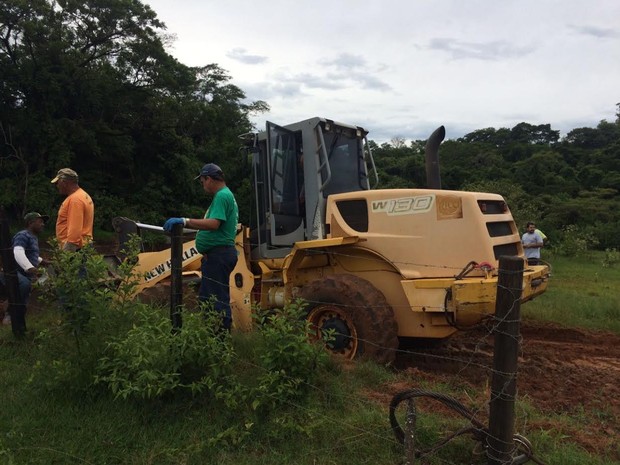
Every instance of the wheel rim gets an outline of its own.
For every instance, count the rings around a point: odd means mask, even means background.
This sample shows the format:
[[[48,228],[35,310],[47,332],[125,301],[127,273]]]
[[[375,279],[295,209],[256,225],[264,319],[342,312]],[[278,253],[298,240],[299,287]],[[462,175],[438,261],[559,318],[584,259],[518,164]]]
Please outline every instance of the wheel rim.
[[[324,339],[325,332],[332,330],[334,337],[330,340],[325,342],[325,346],[332,352],[348,359],[353,359],[357,353],[358,349],[358,338],[357,331],[354,324],[341,308],[333,305],[322,305],[313,309],[308,315],[308,320],[311,326],[311,338],[314,340],[320,340]]]

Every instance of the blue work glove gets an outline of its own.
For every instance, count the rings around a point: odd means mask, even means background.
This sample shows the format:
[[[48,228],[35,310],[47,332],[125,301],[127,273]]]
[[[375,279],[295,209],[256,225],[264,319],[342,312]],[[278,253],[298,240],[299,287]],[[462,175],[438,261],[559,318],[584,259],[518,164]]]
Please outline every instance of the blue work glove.
[[[163,228],[166,232],[171,232],[174,225],[179,224],[184,224],[184,219],[182,218],[170,218],[164,223]]]

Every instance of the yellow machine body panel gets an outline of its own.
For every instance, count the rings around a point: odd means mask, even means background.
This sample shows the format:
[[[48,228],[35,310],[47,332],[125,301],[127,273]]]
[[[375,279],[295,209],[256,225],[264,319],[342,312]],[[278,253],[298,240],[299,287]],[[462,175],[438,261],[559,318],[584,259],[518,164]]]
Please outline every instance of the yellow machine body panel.
[[[169,278],[171,274],[171,262],[170,249],[163,250],[165,251],[149,252],[143,252],[138,255],[138,263],[136,266],[136,271],[142,278],[136,290],[136,294],[149,287],[155,286],[158,283]],[[200,266],[200,260],[202,256],[197,250],[194,241],[183,243],[182,263],[183,273],[199,274]]]

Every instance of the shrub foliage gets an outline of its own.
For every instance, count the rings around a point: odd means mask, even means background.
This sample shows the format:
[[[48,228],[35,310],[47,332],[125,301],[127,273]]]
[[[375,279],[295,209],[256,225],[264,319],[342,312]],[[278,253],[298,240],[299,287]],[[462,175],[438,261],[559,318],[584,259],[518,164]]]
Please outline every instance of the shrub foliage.
[[[221,319],[209,304],[200,311],[183,313],[183,328],[172,328],[167,309],[146,305],[132,299],[138,279],[132,264],[136,263],[138,244],[135,240],[130,243],[127,261],[111,270],[104,257],[87,248],[78,253],[55,252],[55,271],[47,282],[46,299],[54,316],[52,323],[36,337],[38,356],[31,382],[46,389],[63,391],[80,397],[110,395],[119,401],[127,400],[148,402],[175,397],[194,399],[224,408],[238,421],[213,440],[217,443],[237,444],[248,438],[254,425],[271,421],[271,432],[277,437],[299,419],[292,419],[285,411],[294,402],[303,402],[311,386],[327,366],[328,356],[321,345],[310,342],[302,302],[296,302],[276,312],[255,312],[255,330],[250,334],[231,334],[221,329]]]

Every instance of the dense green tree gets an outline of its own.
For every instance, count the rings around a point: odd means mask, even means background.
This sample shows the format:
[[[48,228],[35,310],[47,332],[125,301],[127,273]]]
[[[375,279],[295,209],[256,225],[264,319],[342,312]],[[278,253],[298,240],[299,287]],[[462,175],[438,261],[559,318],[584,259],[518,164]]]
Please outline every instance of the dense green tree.
[[[19,216],[27,209],[53,210],[59,199],[47,181],[59,167],[71,166],[80,173],[82,183],[94,197],[97,205],[96,222],[99,227],[108,226],[112,216],[123,214],[158,222],[165,216],[203,208],[198,186],[188,182],[206,160],[215,161],[231,168],[239,165],[232,159],[237,153],[236,136],[251,129],[249,114],[267,109],[265,102],[246,103],[243,91],[230,83],[226,72],[214,64],[193,68],[185,66],[164,51],[165,28],[151,8],[137,0],[89,0],[85,1],[7,0],[0,9],[0,68],[2,75],[0,118],[0,203],[11,208],[14,215]]]
[[[596,128],[586,128],[588,127],[574,129],[567,134],[563,141],[566,144],[581,148],[592,149],[603,148],[618,141],[620,134],[620,126],[616,123],[610,123],[606,121],[601,121]]]
[[[559,131],[551,129],[550,124],[533,125],[523,122],[521,122],[511,129],[511,142],[518,143],[536,144],[549,145],[559,141]]]
[[[486,144],[497,147],[503,147],[508,145],[511,141],[511,133],[509,129],[505,128],[501,128],[497,130],[494,128],[486,128],[484,129],[476,130],[458,139],[458,142],[474,143],[476,142]]]

